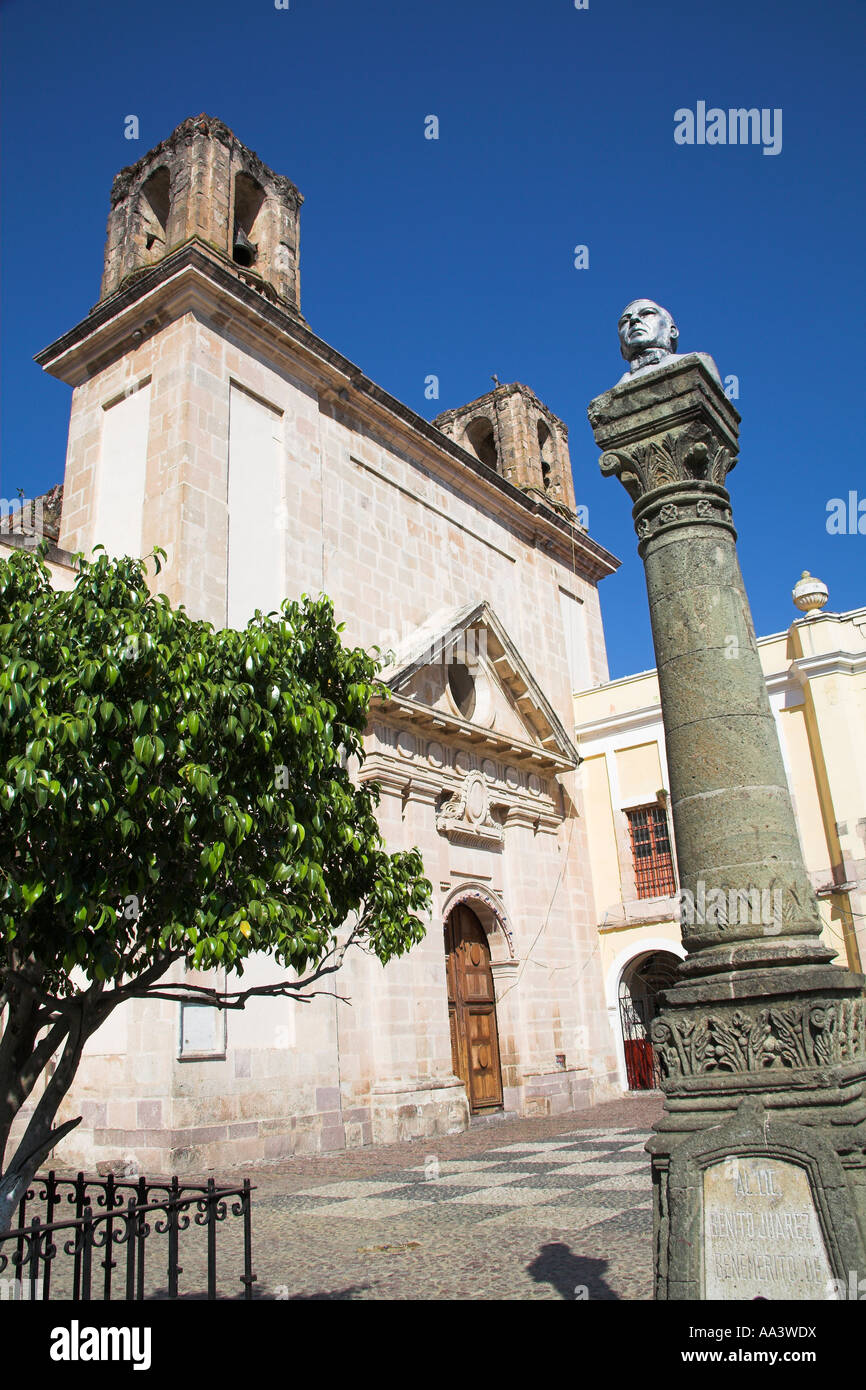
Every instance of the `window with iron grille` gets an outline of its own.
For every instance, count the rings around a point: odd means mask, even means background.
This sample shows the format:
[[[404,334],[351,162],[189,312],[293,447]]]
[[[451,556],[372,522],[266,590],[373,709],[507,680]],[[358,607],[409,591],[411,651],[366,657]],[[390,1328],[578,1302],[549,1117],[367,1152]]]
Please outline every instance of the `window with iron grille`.
[[[675,894],[676,887],[666,813],[664,808],[658,805],[652,805],[627,812],[629,822],[638,899],[642,899]]]

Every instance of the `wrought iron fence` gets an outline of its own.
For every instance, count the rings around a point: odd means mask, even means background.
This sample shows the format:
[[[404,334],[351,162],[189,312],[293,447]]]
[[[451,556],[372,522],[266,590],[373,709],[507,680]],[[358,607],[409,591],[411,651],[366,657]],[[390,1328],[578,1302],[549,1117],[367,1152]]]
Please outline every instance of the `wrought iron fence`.
[[[252,1299],[256,1277],[252,1269],[251,1234],[251,1184],[248,1178],[238,1187],[218,1187],[212,1178],[202,1185],[181,1185],[177,1176],[165,1182],[107,1177],[58,1178],[53,1170],[36,1178],[19,1203],[16,1228],[0,1238],[0,1296],[39,1300],[55,1297],[86,1301],[92,1300],[199,1297],[217,1299],[217,1230],[230,1214],[241,1221],[243,1273],[238,1276],[246,1300]],[[179,1286],[181,1235],[189,1230],[185,1251],[190,1248],[200,1287],[181,1294]],[[166,1282],[154,1284],[163,1271]]]

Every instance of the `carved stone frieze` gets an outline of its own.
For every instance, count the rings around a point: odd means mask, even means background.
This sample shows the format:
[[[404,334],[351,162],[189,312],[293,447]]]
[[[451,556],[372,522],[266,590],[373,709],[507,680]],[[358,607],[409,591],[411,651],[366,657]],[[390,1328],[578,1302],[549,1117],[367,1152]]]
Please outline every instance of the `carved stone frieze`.
[[[504,841],[504,827],[517,824],[521,817],[537,831],[554,835],[562,824],[564,811],[556,782],[537,771],[488,757],[484,751],[450,746],[444,741],[375,721],[369,727],[365,757],[359,773],[361,781],[375,781],[385,790],[411,800],[441,799],[438,829],[456,843],[499,845]],[[482,789],[489,803],[501,809],[501,819],[472,816],[470,796],[475,785],[479,789],[473,794],[480,807]]]
[[[493,817],[489,788],[483,775],[477,771],[471,771],[465,778],[459,789],[442,806],[436,820],[437,830],[449,838],[465,842],[489,844],[500,844],[503,839],[503,825]]]
[[[687,490],[676,485],[668,486],[641,499],[635,508],[635,529],[640,541],[645,541],[670,528],[706,523],[723,526],[734,534],[729,496],[722,486],[702,483]]]
[[[762,1007],[740,1007],[731,1013],[677,1015],[665,1012],[653,1022],[651,1033],[664,1077],[671,1078],[704,1074],[762,1072],[773,1070],[822,1067],[845,1062],[862,1061],[866,1055],[866,1002],[861,998],[824,1000],[812,998]]]

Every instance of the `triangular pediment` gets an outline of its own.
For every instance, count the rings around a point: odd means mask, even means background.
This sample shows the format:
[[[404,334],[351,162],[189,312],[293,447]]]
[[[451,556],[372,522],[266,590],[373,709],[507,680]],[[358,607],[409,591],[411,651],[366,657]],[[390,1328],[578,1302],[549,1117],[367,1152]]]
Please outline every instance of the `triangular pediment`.
[[[541,759],[573,767],[580,761],[572,741],[539,684],[492,607],[484,600],[460,609],[434,614],[389,655],[380,677],[392,692],[394,704],[425,721],[464,732],[475,742],[482,737],[530,756],[534,748]]]

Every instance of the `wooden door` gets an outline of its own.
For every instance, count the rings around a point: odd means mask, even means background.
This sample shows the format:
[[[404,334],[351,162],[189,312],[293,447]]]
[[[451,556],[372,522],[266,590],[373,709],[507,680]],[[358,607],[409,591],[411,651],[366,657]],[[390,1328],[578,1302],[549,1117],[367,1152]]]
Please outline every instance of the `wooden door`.
[[[472,1113],[501,1106],[503,1098],[494,987],[486,936],[480,922],[469,908],[459,905],[450,915],[445,924],[445,941],[449,1014],[454,1071],[465,1083]]]

